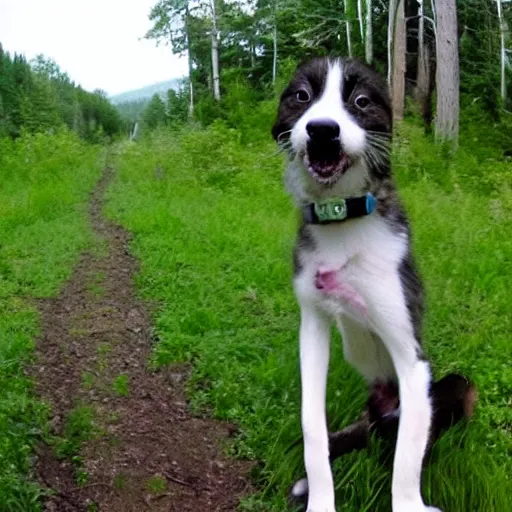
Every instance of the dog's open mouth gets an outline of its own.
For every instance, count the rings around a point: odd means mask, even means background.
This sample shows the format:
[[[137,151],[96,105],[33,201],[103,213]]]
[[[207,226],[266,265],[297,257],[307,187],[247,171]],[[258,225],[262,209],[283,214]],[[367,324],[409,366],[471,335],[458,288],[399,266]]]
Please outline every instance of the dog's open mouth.
[[[350,159],[347,154],[343,151],[341,145],[337,142],[332,142],[324,144],[313,143],[309,142],[304,157],[305,164],[309,172],[316,181],[325,184],[331,184],[337,181],[347,170],[351,164]]]

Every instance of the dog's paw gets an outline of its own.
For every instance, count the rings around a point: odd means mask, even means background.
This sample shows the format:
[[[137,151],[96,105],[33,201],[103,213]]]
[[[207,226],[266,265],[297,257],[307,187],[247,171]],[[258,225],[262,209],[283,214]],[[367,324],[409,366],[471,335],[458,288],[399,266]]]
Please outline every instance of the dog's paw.
[[[393,507],[393,512],[442,512],[442,510],[436,507],[426,506],[422,504],[409,505],[405,504],[397,507],[398,506]]]
[[[319,512],[335,512],[335,509],[333,505],[326,503],[308,503],[309,497],[309,490],[307,478],[302,478],[294,483],[290,490],[289,495],[290,504],[294,511]]]
[[[305,511],[307,506],[308,498],[308,483],[307,478],[302,478],[294,483],[290,490],[289,495],[289,499],[291,507],[293,507],[293,510],[301,511]]]

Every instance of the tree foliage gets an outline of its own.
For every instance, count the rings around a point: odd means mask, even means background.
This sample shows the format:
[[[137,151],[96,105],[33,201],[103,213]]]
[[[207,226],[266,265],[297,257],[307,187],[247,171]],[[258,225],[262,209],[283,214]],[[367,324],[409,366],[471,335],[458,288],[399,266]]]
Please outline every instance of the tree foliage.
[[[333,54],[347,56],[349,52],[361,59],[370,58],[377,69],[384,73],[388,72],[388,59],[393,53],[394,26],[388,31],[388,21],[395,19],[388,10],[397,2],[348,0],[159,0],[149,14],[153,26],[145,37],[170,45],[174,53],[188,56],[189,62],[190,90],[186,93],[192,107],[191,94],[197,107],[195,114],[202,122],[209,122],[226,110],[227,98],[218,107],[212,104],[214,85],[212,64],[211,9],[214,4],[217,17],[217,33],[222,95],[230,94],[236,84],[243,84],[267,96],[274,94],[275,69],[287,69],[287,62],[299,62],[313,55]],[[457,4],[458,28],[457,40],[460,56],[461,107],[477,103],[483,114],[495,120],[501,116],[502,107],[509,108],[512,95],[510,57],[511,50],[509,27],[512,22],[512,1],[500,0],[502,24],[498,15],[498,0],[458,0]],[[437,116],[432,108],[436,71],[436,16],[433,0],[404,0],[406,31],[405,60],[405,91],[418,105],[417,109],[428,123]],[[500,65],[505,65],[505,78],[501,80]],[[398,70],[389,69],[390,76]],[[503,40],[505,49],[500,52]],[[499,94],[502,87],[506,93]]]
[[[39,54],[30,64],[23,56],[15,54],[12,56],[0,46],[0,136],[18,137],[24,130],[33,133],[54,131],[61,127],[66,126],[87,140],[96,141],[103,135],[111,136],[119,132],[122,127],[121,116],[108,100],[105,93],[101,91],[89,92],[75,85],[54,61]]]

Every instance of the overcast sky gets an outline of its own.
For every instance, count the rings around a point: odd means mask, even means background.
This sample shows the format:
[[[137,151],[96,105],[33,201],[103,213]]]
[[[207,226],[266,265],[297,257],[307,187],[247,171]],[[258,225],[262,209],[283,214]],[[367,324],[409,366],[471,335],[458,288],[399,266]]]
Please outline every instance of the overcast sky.
[[[157,0],[0,0],[0,40],[5,50],[24,54],[29,59],[40,53],[53,58],[73,80],[89,90],[100,88],[111,94],[115,94],[184,75],[187,70],[186,60],[173,55],[169,47],[165,46],[156,47],[155,41],[140,40],[151,26],[148,16],[150,10]]]

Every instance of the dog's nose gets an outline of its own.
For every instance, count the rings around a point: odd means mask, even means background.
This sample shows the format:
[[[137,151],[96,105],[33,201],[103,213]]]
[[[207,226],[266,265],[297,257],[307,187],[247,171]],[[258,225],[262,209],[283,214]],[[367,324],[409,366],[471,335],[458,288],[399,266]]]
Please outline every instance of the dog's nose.
[[[309,136],[313,140],[319,140],[330,141],[334,140],[338,138],[340,134],[340,128],[338,124],[334,120],[330,119],[319,119],[317,120],[313,120],[307,123],[306,130]]]

